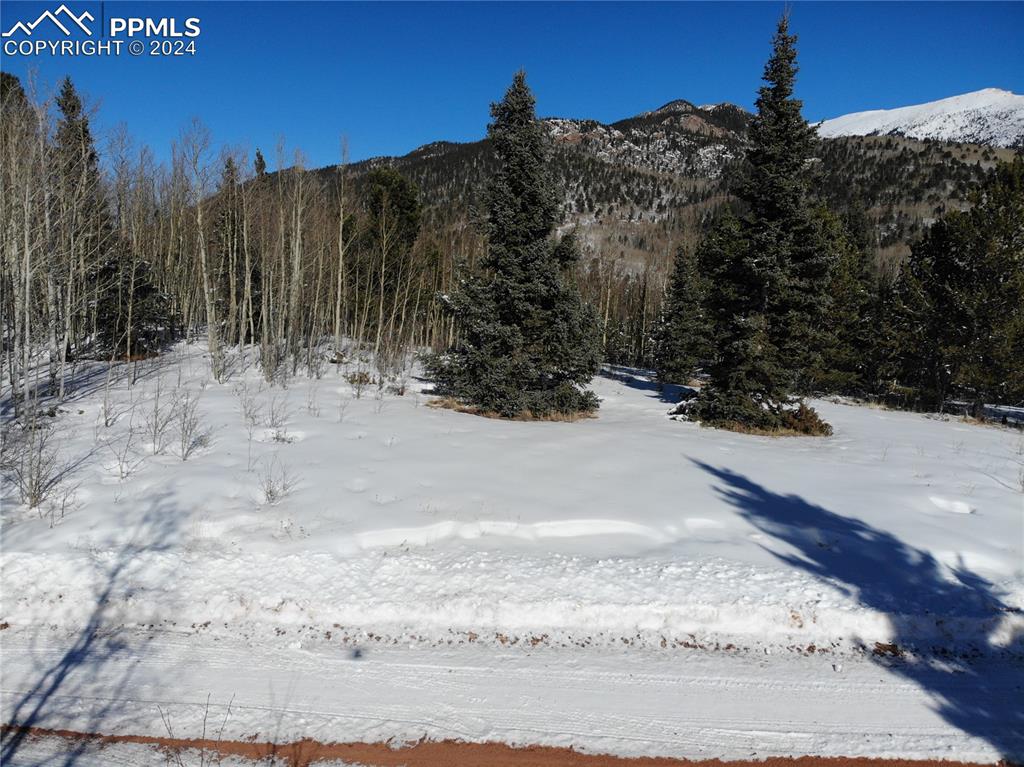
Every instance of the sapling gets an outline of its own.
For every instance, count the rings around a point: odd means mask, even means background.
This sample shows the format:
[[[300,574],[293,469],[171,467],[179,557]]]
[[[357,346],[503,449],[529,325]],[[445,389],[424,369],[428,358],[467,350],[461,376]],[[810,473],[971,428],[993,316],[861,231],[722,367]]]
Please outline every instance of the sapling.
[[[162,387],[160,379],[158,379],[153,399],[144,414],[145,431],[151,442],[153,454],[158,455],[162,454],[166,447],[167,432],[177,416],[175,409],[176,402],[172,399],[169,403],[162,395]]]
[[[287,423],[291,414],[287,393],[281,392],[273,394],[269,405],[269,413],[267,421],[267,425],[274,430],[273,439],[278,442],[288,442]]]
[[[357,360],[357,365],[355,371],[347,372],[344,377],[350,385],[355,399],[361,399],[364,389],[373,382],[372,377],[368,371],[363,368],[362,360]]]
[[[1018,488],[1022,494],[1024,491],[1024,435],[1022,435],[1018,441],[1017,450],[1017,455],[1022,457],[1016,462],[1019,464],[1018,477]]]
[[[105,428],[110,428],[126,413],[134,407],[133,396],[129,388],[127,402],[116,399],[111,389],[111,374],[109,370],[104,385],[104,395],[101,410],[103,424]]]
[[[259,484],[265,503],[269,505],[275,505],[292,492],[298,480],[286,465],[280,462],[276,453],[264,465],[259,478]]]
[[[260,423],[262,415],[262,407],[246,385],[242,384],[235,389],[241,401],[243,417],[246,429],[248,445],[247,462],[247,471],[252,471],[253,465],[253,444],[255,432]]]
[[[115,457],[119,479],[123,481],[130,477],[144,462],[146,456],[135,456],[135,443],[138,432],[135,422],[135,410],[133,406],[129,414],[128,428],[123,435],[123,439],[112,438],[107,440],[105,444]]]
[[[60,465],[54,430],[39,420],[35,413],[26,423],[20,433],[16,434],[13,427],[5,430],[0,459],[3,470],[11,475],[22,502],[30,508],[39,508],[48,498],[59,482],[66,469]]]
[[[306,404],[307,410],[312,417],[320,417],[320,409],[318,399],[318,386],[316,383],[312,383],[308,389],[307,392]]]
[[[183,462],[188,460],[195,450],[207,444],[209,439],[208,432],[200,429],[200,421],[198,409],[199,396],[186,391],[177,398],[177,409],[179,432],[179,456]]]

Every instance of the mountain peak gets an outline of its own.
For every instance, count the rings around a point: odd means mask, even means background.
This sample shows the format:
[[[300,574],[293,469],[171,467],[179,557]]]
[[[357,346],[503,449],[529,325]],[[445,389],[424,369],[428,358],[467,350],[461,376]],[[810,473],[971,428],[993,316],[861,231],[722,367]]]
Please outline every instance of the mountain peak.
[[[682,113],[687,113],[695,111],[698,108],[690,102],[683,99],[675,99],[654,110],[643,112],[639,116],[644,117]]]
[[[720,102],[716,103],[713,103],[701,105],[697,108],[703,111],[707,111],[712,112],[724,109],[729,109],[741,112],[745,112],[746,110],[739,106],[730,102]]]
[[[825,138],[855,135],[902,135],[910,138],[986,144],[1008,148],[1024,139],[1024,97],[1000,88],[986,88],[930,102],[905,107],[858,112],[823,121],[819,127],[819,134]]]

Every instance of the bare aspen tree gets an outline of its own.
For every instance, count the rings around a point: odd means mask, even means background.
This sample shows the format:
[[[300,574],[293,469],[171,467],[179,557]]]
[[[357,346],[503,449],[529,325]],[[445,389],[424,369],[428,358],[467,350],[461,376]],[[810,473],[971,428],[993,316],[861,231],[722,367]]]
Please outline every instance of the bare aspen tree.
[[[292,358],[293,374],[297,366],[299,346],[301,335],[301,315],[300,302],[302,297],[303,275],[303,218],[305,211],[305,194],[306,188],[302,154],[296,152],[294,165],[289,174],[291,190],[290,221],[290,277],[289,282],[286,327],[287,346]]]
[[[204,303],[208,345],[213,376],[216,381],[221,381],[224,373],[224,359],[216,308],[215,286],[208,255],[206,225],[204,218],[205,197],[209,189],[209,172],[207,155],[210,144],[209,130],[196,118],[182,135],[180,142],[189,182],[190,201],[195,219],[195,243],[198,253]]]
[[[375,358],[379,360],[380,356],[384,325],[384,307],[386,276],[389,258],[395,231],[394,222],[385,198],[378,221],[378,238],[380,258],[376,337],[373,349]]]
[[[249,342],[255,342],[256,338],[252,297],[253,288],[252,283],[254,264],[252,259],[250,233],[251,229],[252,199],[255,187],[243,177],[240,187],[241,245],[243,261],[243,282],[240,327],[240,343],[244,344],[246,340],[246,333]]]
[[[37,219],[37,195],[32,180],[39,168],[37,148],[40,140],[38,116],[24,92],[19,88],[5,88],[0,120],[3,157],[0,166],[0,204],[2,208],[3,282],[5,298],[3,305],[5,327],[11,331],[4,345],[15,413],[19,415],[28,390],[28,362],[30,325],[28,319],[33,253],[39,250]]]
[[[347,139],[343,138],[341,142],[341,161],[337,169],[337,177],[339,204],[338,213],[336,278],[333,326],[335,360],[339,365],[341,361],[343,324],[342,312],[347,292],[345,254],[350,242],[346,240],[345,226],[346,208],[346,181],[348,157],[348,148]],[[349,238],[353,237],[350,232]]]

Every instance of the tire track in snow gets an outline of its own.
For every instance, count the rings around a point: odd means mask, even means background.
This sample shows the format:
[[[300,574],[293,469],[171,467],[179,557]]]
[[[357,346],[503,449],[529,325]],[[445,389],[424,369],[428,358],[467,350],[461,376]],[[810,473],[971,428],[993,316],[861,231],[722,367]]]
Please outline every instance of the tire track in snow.
[[[48,701],[41,727],[76,730],[90,710],[109,711],[97,732],[166,735],[160,713],[173,717],[176,736],[198,736],[204,715],[218,722],[227,715],[225,738],[271,737],[275,740],[309,737],[326,742],[436,739],[549,745],[620,754],[736,758],[778,755],[890,756],[988,761],[998,757],[986,743],[955,730],[936,713],[930,695],[868,660],[845,660],[843,673],[834,672],[828,659],[804,656],[760,658],[697,652],[523,650],[498,652],[491,648],[461,646],[446,649],[370,648],[360,657],[340,648],[295,649],[258,647],[200,636],[172,637],[137,635],[134,673],[123,689],[113,689],[117,668],[90,669],[87,663],[69,675],[70,693],[59,689]],[[23,630],[4,635],[3,717],[8,722],[13,701],[30,688],[35,674],[54,663],[66,648],[56,637],[28,637]],[[1015,691],[1006,686],[1007,706]]]

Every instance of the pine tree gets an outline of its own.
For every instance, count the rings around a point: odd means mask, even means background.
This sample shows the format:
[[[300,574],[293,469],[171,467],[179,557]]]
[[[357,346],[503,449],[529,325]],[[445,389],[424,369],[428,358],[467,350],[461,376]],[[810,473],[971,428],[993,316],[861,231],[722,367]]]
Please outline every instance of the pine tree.
[[[0,72],[0,103],[6,108],[26,109],[29,107],[28,100],[20,81],[17,77],[7,72]]]
[[[787,15],[779,23],[773,43],[773,53],[763,75],[767,85],[760,87],[756,114],[751,123],[747,173],[736,193],[750,207],[746,221],[755,273],[762,276],[760,288],[769,341],[777,348],[786,376],[783,387],[790,392],[806,393],[808,371],[818,363],[820,351],[829,341],[825,332],[828,307],[829,242],[809,204],[809,167],[816,145],[816,131],[801,115],[802,101],[793,97],[797,68],[796,36],[789,34]]]
[[[742,273],[745,244],[741,223],[730,209],[726,208],[715,219],[697,248],[698,266],[706,287],[704,295],[705,312],[708,318],[711,348],[710,362],[712,366],[721,363],[721,351],[728,343],[728,333],[734,316],[745,309],[749,297],[743,291],[744,282]]]
[[[823,233],[808,204],[808,167],[815,145],[815,130],[801,117],[801,102],[793,97],[796,71],[796,38],[788,32],[788,17],[781,18],[773,43],[773,53],[767,64],[749,134],[750,145],[743,177],[736,192],[747,210],[731,242],[721,244],[728,257],[714,279],[725,281],[712,298],[717,321],[718,358],[711,368],[711,384],[702,392],[695,414],[708,425],[775,430],[793,427],[795,396],[807,390],[810,374],[828,341],[826,324],[829,251],[822,243]],[[830,431],[809,408],[801,405],[798,411],[807,422],[796,429]]]
[[[396,295],[403,279],[408,279],[411,253],[419,232],[421,220],[421,206],[417,186],[391,167],[374,169],[367,175],[368,220],[366,230],[368,248],[380,258],[374,265],[372,292],[375,294],[376,312],[374,354],[380,365],[388,354],[399,350],[385,350],[382,345],[386,329],[393,332],[394,312],[389,317],[385,309],[386,297]]]
[[[147,261],[135,259],[121,249],[123,245],[118,243],[119,251],[102,264],[97,273],[99,282],[107,287],[99,293],[96,310],[97,345],[105,354],[120,357],[148,356],[157,352],[171,337],[172,312],[168,296],[156,287],[151,265]],[[131,306],[129,325],[128,305]]]
[[[956,271],[957,254],[965,254],[969,248],[965,217],[954,220],[943,219],[935,223],[912,248],[911,256],[902,267],[894,293],[896,306],[892,352],[895,358],[895,371],[899,382],[909,387],[909,391],[917,405],[934,410],[940,410],[949,393],[953,373],[949,351],[960,342],[961,328],[954,327],[955,295],[961,288]]]
[[[64,78],[56,100],[59,117],[54,137],[53,157],[59,216],[63,222],[59,247],[66,255],[66,264],[84,266],[84,289],[88,293],[80,298],[94,307],[92,328],[83,329],[97,341],[102,354],[126,352],[129,329],[126,325],[126,297],[123,291],[125,283],[121,278],[123,253],[116,248],[114,228],[104,196],[104,187],[94,140],[83,104],[70,78]]]
[[[73,205],[75,209],[66,211],[74,218],[72,223],[78,247],[86,254],[95,255],[110,249],[113,228],[104,197],[104,190],[95,143],[83,104],[70,78],[65,78],[55,102],[60,116],[54,138],[59,198],[67,205]]]
[[[402,249],[411,248],[419,233],[422,211],[419,199],[420,194],[416,185],[392,167],[384,167],[371,170],[365,178],[370,218],[367,229],[374,246],[379,247],[381,238],[387,236],[396,241],[396,246]]]
[[[985,402],[1018,402],[1024,395],[1024,293],[1024,159],[1019,158],[998,167],[984,187],[971,196],[975,206],[968,212],[947,212],[912,248],[912,254],[901,270],[894,293],[894,336],[890,363],[898,380],[923,407],[940,410],[950,395],[966,398],[978,411]]]
[[[660,383],[688,383],[689,379],[707,364],[711,356],[711,339],[705,303],[706,286],[700,274],[698,263],[698,255],[682,247],[677,250],[674,267],[655,334],[655,369]]]
[[[955,361],[958,371],[954,382],[975,405],[977,410],[984,401],[1018,404],[1024,400],[1024,258],[1024,154],[1018,152],[1013,161],[999,165],[974,199],[974,206],[968,214],[974,234],[972,253],[974,263],[969,270],[967,298],[961,302],[961,313],[968,319],[969,336],[957,350]]]
[[[262,178],[266,173],[267,164],[261,151],[258,147],[255,152],[254,169],[257,178]]]
[[[555,242],[552,237],[559,210],[549,173],[545,130],[535,116],[534,98],[525,81],[525,73],[518,72],[501,102],[492,105],[488,135],[498,164],[488,188],[487,252],[484,261],[485,275],[467,279],[445,304],[454,317],[459,340],[453,350],[432,360],[431,369],[440,391],[473,407],[509,418],[528,414],[537,417],[595,410],[598,399],[583,388],[595,374],[601,357],[596,313],[584,303],[570,275],[580,254],[574,236],[568,235]]]
[[[820,208],[816,213],[823,234],[822,245],[833,249],[829,289],[831,304],[828,322],[834,330],[828,337],[819,363],[811,369],[810,376],[814,389],[821,392],[860,395],[872,389],[876,381],[873,362],[879,329],[877,312],[878,278],[874,254],[869,248],[863,230],[857,228],[857,214],[842,221],[825,208]]]

